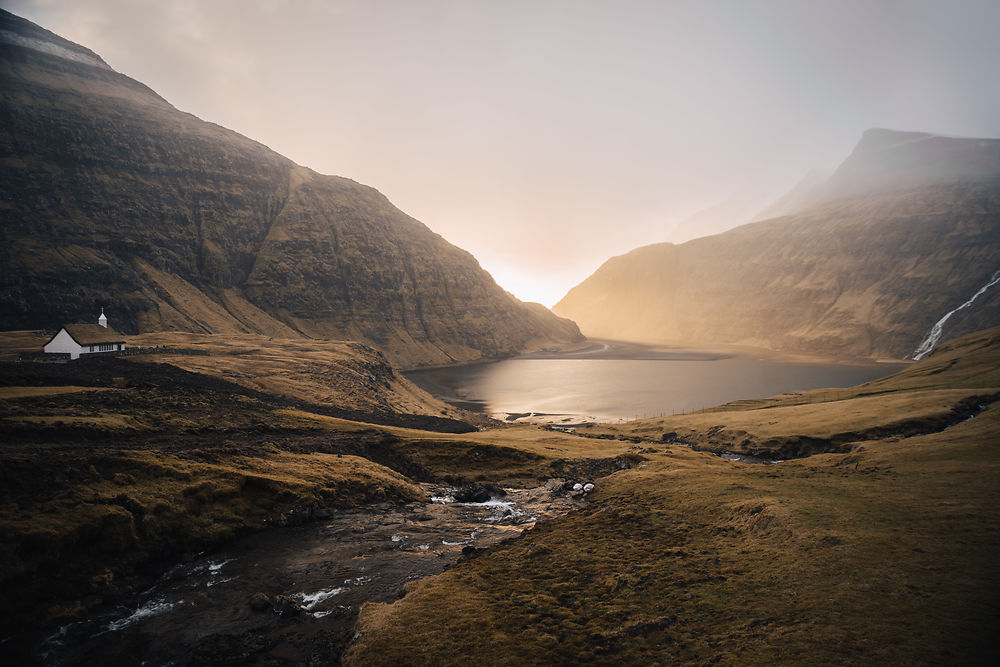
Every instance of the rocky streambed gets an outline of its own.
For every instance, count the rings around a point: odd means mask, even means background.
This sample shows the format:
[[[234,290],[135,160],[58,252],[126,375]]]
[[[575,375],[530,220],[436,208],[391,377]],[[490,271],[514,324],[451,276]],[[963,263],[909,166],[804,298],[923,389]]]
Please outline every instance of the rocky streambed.
[[[62,627],[42,641],[37,651],[38,660],[49,665],[111,664],[336,664],[353,636],[357,613],[364,602],[391,602],[405,595],[406,583],[438,573],[458,561],[528,530],[538,521],[553,518],[585,504],[587,493],[579,482],[557,479],[532,489],[477,488],[464,495],[454,488],[424,483],[427,501],[398,506],[386,504],[338,511],[322,521],[300,526],[268,530],[237,541],[224,549],[177,564],[127,606],[110,609],[89,619]]]

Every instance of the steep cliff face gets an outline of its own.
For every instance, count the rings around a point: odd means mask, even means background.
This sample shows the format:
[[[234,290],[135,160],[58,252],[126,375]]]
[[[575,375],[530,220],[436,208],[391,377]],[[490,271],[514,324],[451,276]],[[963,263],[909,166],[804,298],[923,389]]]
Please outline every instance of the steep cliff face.
[[[912,354],[937,320],[976,293],[1000,267],[1000,140],[953,139],[881,130],[867,133],[849,159],[819,189],[809,205],[796,214],[746,225],[717,236],[697,239],[681,245],[657,244],[611,259],[553,308],[556,313],[576,320],[586,335],[632,340],[697,344],[739,344],[829,355],[902,358]],[[991,289],[948,322],[946,338],[1000,323],[1000,289]]]
[[[0,15],[0,101],[4,121],[0,130],[0,281],[0,328],[54,328],[66,321],[87,321],[104,305],[117,329],[130,333],[166,330],[361,339],[380,348],[399,364],[412,365],[490,358],[579,338],[577,327],[540,307],[522,303],[501,289],[473,258],[400,211],[375,190],[344,178],[317,174],[240,135],[177,110],[145,86],[112,70],[96,54],[4,11]]]

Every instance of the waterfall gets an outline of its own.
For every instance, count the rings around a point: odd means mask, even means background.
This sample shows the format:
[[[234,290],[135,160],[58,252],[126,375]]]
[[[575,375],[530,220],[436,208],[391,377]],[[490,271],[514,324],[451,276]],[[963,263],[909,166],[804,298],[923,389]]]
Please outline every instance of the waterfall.
[[[1000,282],[1000,270],[994,272],[990,280],[965,302],[961,305],[945,314],[938,322],[934,324],[927,336],[912,354],[912,359],[917,361],[921,359],[931,352],[936,346],[940,340],[943,334],[943,327],[946,321],[955,313],[971,306],[974,301],[991,287]]]

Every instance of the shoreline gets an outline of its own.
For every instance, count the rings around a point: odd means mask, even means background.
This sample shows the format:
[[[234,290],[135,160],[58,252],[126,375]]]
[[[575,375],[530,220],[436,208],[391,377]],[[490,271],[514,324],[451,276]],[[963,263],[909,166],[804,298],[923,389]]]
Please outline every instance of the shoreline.
[[[589,338],[584,341],[557,346],[505,357],[483,358],[471,361],[400,369],[404,375],[429,371],[479,366],[520,359],[555,360],[587,360],[712,361],[737,357],[788,363],[812,363],[850,366],[871,365],[895,365],[916,363],[911,359],[830,356],[816,353],[780,350],[744,345],[699,345],[680,343],[661,343],[626,341],[609,339]]]

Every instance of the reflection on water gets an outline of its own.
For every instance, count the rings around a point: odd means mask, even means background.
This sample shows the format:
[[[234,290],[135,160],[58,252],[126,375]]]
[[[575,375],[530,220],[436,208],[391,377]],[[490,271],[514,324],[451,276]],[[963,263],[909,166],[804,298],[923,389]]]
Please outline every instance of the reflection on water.
[[[827,387],[848,387],[891,374],[904,366],[900,364],[869,364],[855,365],[759,359],[740,355],[723,355],[676,349],[623,346],[620,352],[635,352],[641,359],[614,358],[607,348],[611,341],[596,342],[593,355],[578,351],[544,358],[518,358],[492,363],[410,372],[408,377],[423,388],[451,402],[492,414],[538,413],[584,417],[604,421],[657,416],[696,410],[740,399],[761,398],[785,392]]]

